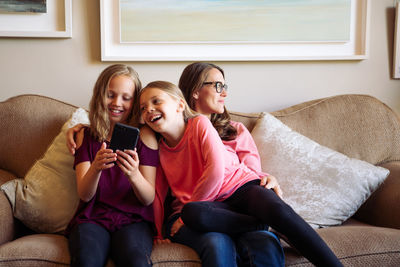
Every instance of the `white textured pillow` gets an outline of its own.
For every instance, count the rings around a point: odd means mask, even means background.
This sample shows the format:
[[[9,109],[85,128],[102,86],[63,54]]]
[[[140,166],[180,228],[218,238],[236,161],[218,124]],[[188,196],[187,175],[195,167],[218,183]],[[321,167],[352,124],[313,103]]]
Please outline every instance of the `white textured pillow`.
[[[338,225],[353,215],[362,204],[385,179],[390,174],[388,170],[357,159],[351,158],[338,152],[323,146],[294,131],[270,114],[265,113],[257,122],[253,130],[252,135],[260,153],[263,171],[267,172],[276,177],[282,189],[284,200],[302,217],[313,227],[321,227]]]
[[[73,113],[71,118],[64,124],[60,132],[49,147],[42,158],[36,162],[28,172],[24,179],[14,179],[2,185],[1,188],[4,191],[11,203],[15,217],[22,221],[25,225],[34,230],[41,233],[55,233],[64,230],[72,217],[76,209],[79,202],[79,198],[77,194],[75,173],[73,169],[73,165],[74,157],[70,154],[66,145],[66,131],[71,127],[79,123],[88,124],[89,122],[87,113],[84,109],[80,108]]]

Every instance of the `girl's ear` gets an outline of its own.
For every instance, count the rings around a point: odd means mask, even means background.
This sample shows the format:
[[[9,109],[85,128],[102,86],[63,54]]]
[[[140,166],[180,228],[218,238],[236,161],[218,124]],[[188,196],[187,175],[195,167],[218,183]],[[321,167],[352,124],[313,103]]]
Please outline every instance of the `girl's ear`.
[[[197,100],[199,99],[199,94],[198,90],[194,92],[193,93],[193,98]]]
[[[183,112],[185,109],[185,105],[184,100],[180,99],[179,99],[177,111],[179,112]]]

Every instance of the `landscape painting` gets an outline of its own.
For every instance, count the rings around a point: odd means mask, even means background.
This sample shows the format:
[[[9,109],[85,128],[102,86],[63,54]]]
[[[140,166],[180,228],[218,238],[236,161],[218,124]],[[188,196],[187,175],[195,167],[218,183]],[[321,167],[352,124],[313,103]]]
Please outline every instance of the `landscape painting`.
[[[20,12],[41,13],[46,13],[47,8],[46,3],[47,0],[0,0],[0,12]]]
[[[350,32],[352,0],[183,0],[119,0],[120,22],[120,41],[124,43],[149,42],[196,43],[213,42],[217,43],[264,42],[347,42],[350,38]]]

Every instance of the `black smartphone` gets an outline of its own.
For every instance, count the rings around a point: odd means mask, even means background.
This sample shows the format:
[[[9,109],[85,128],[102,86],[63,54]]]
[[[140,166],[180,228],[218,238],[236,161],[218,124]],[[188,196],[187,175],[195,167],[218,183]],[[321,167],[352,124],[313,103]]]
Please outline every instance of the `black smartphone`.
[[[122,151],[127,150],[134,150],[137,144],[140,132],[138,128],[131,126],[119,123],[116,123],[114,127],[110,143],[110,147],[108,148],[113,149],[114,153],[117,149]]]

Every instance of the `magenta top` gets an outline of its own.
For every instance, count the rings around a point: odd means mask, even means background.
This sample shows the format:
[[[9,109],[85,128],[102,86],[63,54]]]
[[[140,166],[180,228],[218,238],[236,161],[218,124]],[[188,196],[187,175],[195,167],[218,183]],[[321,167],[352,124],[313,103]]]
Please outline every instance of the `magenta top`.
[[[111,232],[115,231],[126,225],[136,222],[145,221],[154,222],[154,215],[152,205],[144,206],[137,198],[127,178],[119,167],[116,165],[111,168],[102,171],[96,192],[93,198],[88,202],[80,201],[78,208],[67,229],[67,234],[76,224],[87,223],[95,223],[105,228]],[[93,161],[97,152],[101,148],[101,143],[91,136],[88,128],[86,128],[82,145],[76,150],[75,157],[74,167],[81,162],[89,161]],[[140,165],[145,165],[157,167],[159,162],[158,150],[154,150],[146,146],[139,138],[137,146],[137,151],[140,161]]]

